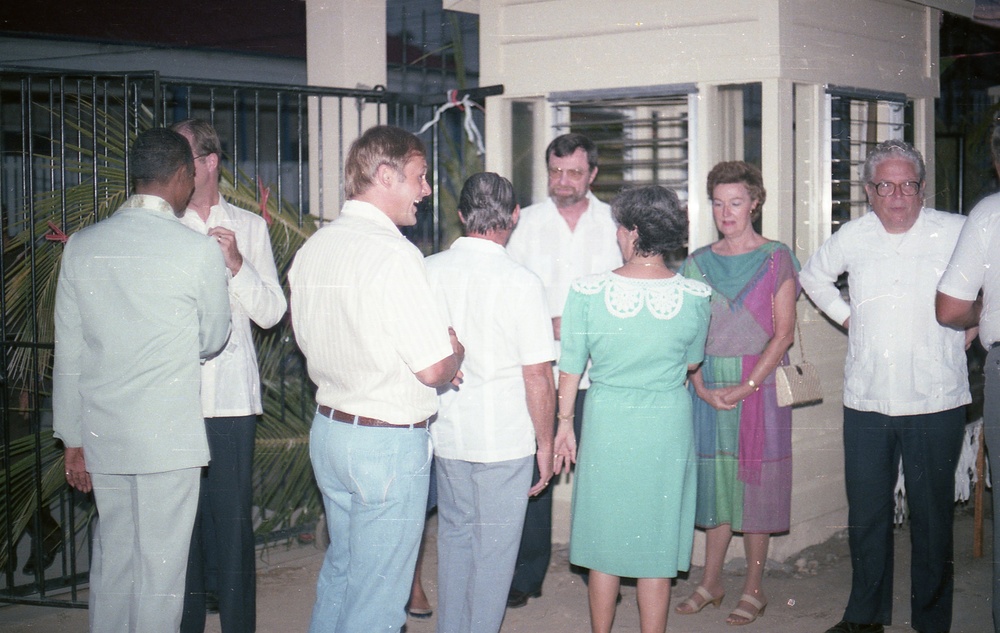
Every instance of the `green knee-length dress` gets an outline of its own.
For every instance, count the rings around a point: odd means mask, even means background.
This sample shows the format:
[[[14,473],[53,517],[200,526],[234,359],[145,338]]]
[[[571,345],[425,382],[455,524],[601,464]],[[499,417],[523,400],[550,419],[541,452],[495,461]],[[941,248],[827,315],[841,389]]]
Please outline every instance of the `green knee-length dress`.
[[[574,281],[562,318],[560,371],[581,374],[590,358],[591,364],[573,493],[570,559],[574,564],[618,576],[662,578],[672,577],[689,568],[694,526],[696,485],[691,400],[685,386],[688,365],[702,361],[709,319],[709,286],[677,275],[668,279],[631,279],[610,272]]]

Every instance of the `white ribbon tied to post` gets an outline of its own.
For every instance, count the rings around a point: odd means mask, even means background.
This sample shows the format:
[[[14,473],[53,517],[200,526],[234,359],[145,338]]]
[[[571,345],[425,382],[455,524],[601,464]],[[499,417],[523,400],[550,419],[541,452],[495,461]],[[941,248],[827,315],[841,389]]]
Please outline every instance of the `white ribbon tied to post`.
[[[481,134],[473,118],[472,114],[473,108],[478,107],[470,98],[467,94],[463,96],[461,100],[457,99],[457,90],[449,90],[447,94],[448,98],[448,102],[439,107],[435,112],[433,119],[427,122],[417,133],[419,135],[438,123],[443,112],[451,108],[458,107],[462,108],[465,114],[463,126],[465,130],[469,142],[477,146],[477,154],[482,155],[485,153],[485,148]]]

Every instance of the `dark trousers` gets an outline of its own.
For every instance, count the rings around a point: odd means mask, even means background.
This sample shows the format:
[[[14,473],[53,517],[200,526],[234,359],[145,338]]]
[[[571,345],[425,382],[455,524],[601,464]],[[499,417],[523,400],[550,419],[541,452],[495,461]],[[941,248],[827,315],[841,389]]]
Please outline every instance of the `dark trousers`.
[[[198,512],[193,531],[188,563],[183,617],[180,629],[181,633],[202,633],[205,628],[206,608],[205,591],[215,592],[218,597],[222,633],[253,633],[256,625],[256,594],[255,545],[252,521],[252,472],[256,416],[209,418],[205,420],[211,459],[209,466],[203,469]]]
[[[552,512],[553,486],[549,486],[539,495],[529,498],[511,589],[528,593],[540,592],[549,565],[551,554]],[[582,430],[583,410],[586,390],[582,389],[577,392],[574,413],[574,429],[577,440],[578,450],[582,440]],[[540,475],[535,462],[532,481],[532,487],[539,481]]]
[[[843,428],[847,498],[849,506],[849,542],[852,560],[852,589],[843,620],[860,623],[891,623],[893,591],[893,494],[902,455],[911,535],[911,619],[913,628],[923,633],[942,633],[949,630],[952,618],[954,477],[964,435],[965,407],[930,414],[897,416],[853,410],[845,407]]]
[[[984,438],[991,458],[995,455],[1000,455],[1000,347],[993,347],[989,352],[984,367],[985,379],[984,426]],[[994,633],[1000,633],[1000,497],[995,492],[1000,481],[997,477],[992,477],[994,494],[993,507],[993,578],[992,605]]]

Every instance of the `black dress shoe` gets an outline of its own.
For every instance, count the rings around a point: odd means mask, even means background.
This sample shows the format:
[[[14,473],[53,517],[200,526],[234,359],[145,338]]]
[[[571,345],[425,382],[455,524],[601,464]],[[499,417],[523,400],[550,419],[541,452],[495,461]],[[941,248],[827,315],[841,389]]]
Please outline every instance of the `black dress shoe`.
[[[25,575],[32,576],[49,567],[54,561],[58,552],[62,549],[62,540],[57,537],[53,539],[45,539],[43,542],[43,559],[41,567],[37,569],[36,549],[33,542],[31,547],[29,556],[22,570]]]
[[[539,598],[542,594],[541,590],[530,592],[525,592],[515,589],[511,589],[508,596],[507,605],[508,608],[519,608],[525,606],[530,598]]]
[[[880,623],[868,624],[862,624],[842,621],[827,630],[825,633],[884,633],[884,625]]]

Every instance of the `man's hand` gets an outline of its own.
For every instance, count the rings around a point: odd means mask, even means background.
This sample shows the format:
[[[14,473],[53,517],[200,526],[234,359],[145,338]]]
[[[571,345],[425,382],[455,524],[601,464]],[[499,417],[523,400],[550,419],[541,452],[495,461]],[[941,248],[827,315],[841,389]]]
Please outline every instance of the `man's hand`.
[[[243,258],[238,249],[237,241],[235,233],[231,230],[223,227],[212,227],[207,233],[210,237],[214,237],[219,244],[224,257],[225,264],[234,277],[242,267]]]
[[[82,447],[66,447],[64,451],[65,471],[66,478],[69,485],[86,494],[92,490],[92,485],[90,476],[86,469],[84,453]]]
[[[458,364],[458,368],[454,377],[451,381],[451,384],[457,388],[461,385],[462,379],[465,376],[461,370],[461,365],[464,360],[465,349],[463,344],[458,339],[455,331],[450,325],[448,331],[454,354]]]
[[[978,325],[965,330],[965,349],[968,350],[971,346],[975,339],[978,337],[980,329]]]
[[[553,450],[551,445],[545,447],[539,446],[536,452],[536,461],[539,472],[539,480],[529,491],[529,496],[536,496],[543,492],[548,486],[553,474]]]

